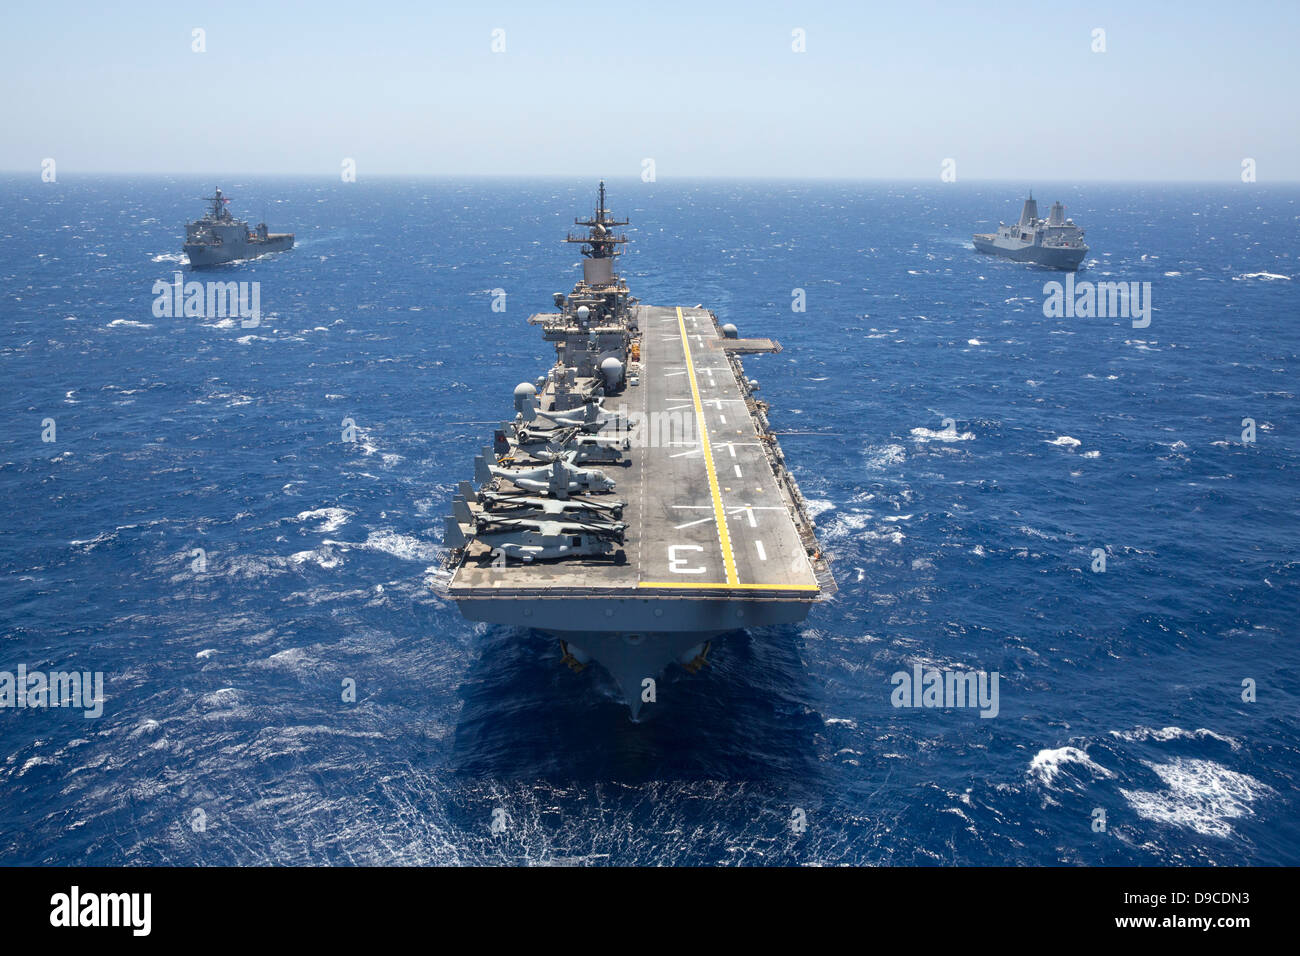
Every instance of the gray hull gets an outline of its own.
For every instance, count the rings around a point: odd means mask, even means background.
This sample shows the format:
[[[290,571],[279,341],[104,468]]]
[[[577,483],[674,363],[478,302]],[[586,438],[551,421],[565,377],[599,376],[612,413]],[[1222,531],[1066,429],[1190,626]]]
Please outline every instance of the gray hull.
[[[981,236],[973,236],[974,248],[980,252],[1010,259],[1019,262],[1028,262],[1051,268],[1072,271],[1077,270],[1088,250],[1084,248],[1057,249],[1034,245],[1027,245],[1016,248],[1007,248]]]
[[[618,685],[635,721],[644,708],[656,706],[644,700],[646,678],[659,682],[665,670],[675,664],[687,665],[704,650],[704,645],[724,635],[749,627],[787,625],[805,620],[810,604],[764,600],[610,598],[521,598],[514,601],[460,600],[456,602],[466,619],[495,624],[535,628],[561,639],[577,665],[593,661],[606,670]],[[603,619],[620,624],[619,630],[601,631],[576,629]]]
[[[191,266],[198,268],[257,258],[266,255],[291,249],[294,244],[294,236],[290,234],[269,236],[266,240],[257,241],[229,242],[218,245],[191,243],[186,243],[183,248],[190,261]]]

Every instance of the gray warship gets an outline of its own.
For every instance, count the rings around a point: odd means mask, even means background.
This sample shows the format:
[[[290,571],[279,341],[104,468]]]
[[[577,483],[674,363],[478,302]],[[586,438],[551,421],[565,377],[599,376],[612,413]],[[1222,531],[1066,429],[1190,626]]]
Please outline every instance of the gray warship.
[[[218,187],[213,196],[202,198],[213,205],[203,218],[187,224],[183,249],[193,267],[203,267],[256,258],[270,253],[291,249],[294,244],[294,233],[270,234],[265,223],[258,224],[254,230],[249,230],[247,221],[234,219],[227,207],[229,200]]]
[[[1011,226],[1000,222],[997,234],[974,234],[973,239],[975,249],[980,252],[1003,256],[1021,262],[1030,262],[1055,269],[1076,270],[1088,252],[1088,247],[1083,241],[1084,231],[1071,220],[1065,218],[1063,206],[1058,200],[1052,206],[1047,220],[1038,219],[1037,201],[1030,195],[1025,202],[1019,221]]]
[[[602,180],[594,212],[564,241],[581,246],[583,274],[570,293],[554,292],[555,310],[528,318],[556,348],[557,362],[542,376],[514,388],[514,418],[503,423],[475,460],[475,482],[461,481],[445,524],[445,577],[439,587],[471,621],[536,629],[559,638],[559,658],[576,672],[594,663],[609,672],[636,720],[644,707],[662,702],[661,675],[672,665],[699,672],[718,638],[745,628],[796,623],[835,592],[835,583],[802,496],[771,428],[757,382],[746,376],[740,356],[781,350],[771,339],[745,339],[707,308],[641,305],[614,269],[627,239],[608,210]]]

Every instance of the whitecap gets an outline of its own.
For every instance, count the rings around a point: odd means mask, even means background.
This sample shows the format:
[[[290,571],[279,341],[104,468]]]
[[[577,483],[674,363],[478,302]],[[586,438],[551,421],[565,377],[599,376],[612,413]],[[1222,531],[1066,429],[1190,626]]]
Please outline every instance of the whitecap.
[[[890,444],[885,446],[872,446],[866,449],[866,455],[867,459],[866,466],[868,470],[880,470],[884,468],[902,463],[905,457],[905,450],[902,445]]]
[[[1233,751],[1240,749],[1240,743],[1234,739],[1204,728],[1188,731],[1176,726],[1172,726],[1159,729],[1145,726],[1139,726],[1129,731],[1110,731],[1110,735],[1125,741],[1138,741],[1151,740],[1162,742],[1179,739],[1198,739],[1211,738],[1228,744]]]
[[[341,565],[342,559],[335,555],[331,549],[326,549],[304,551],[295,553],[288,558],[289,562],[295,565],[301,566],[308,563],[315,563],[324,569],[331,570]],[[327,546],[332,542],[326,542]]]
[[[295,520],[300,521],[306,521],[320,519],[324,519],[320,525],[312,530],[321,533],[331,533],[337,530],[345,524],[353,513],[345,509],[337,507],[323,507],[316,509],[302,512],[298,514]]]
[[[1089,757],[1084,750],[1071,746],[1040,750],[1032,760],[1028,772],[1031,777],[1035,777],[1043,786],[1054,789],[1054,780],[1068,764],[1078,764],[1092,772],[1096,777],[1111,778],[1115,776],[1113,772],[1098,764]]]
[[[948,428],[941,430],[934,430],[922,427],[911,429],[910,434],[915,443],[927,443],[931,441],[953,442],[974,440],[975,436],[972,432],[957,432],[955,428]]]
[[[439,556],[438,548],[434,545],[411,536],[397,533],[389,529],[370,533],[365,542],[349,542],[326,540],[324,544],[385,553],[404,560],[431,561],[437,560]]]
[[[1174,758],[1170,763],[1158,764],[1145,762],[1160,778],[1168,789],[1157,791],[1137,791],[1120,788],[1120,792],[1141,818],[1191,829],[1202,835],[1228,837],[1233,833],[1230,821],[1254,814],[1250,804],[1272,792],[1271,788],[1247,774],[1235,772],[1211,760]]]
[[[821,499],[805,499],[805,511],[811,518],[815,518],[834,507],[833,501]]]

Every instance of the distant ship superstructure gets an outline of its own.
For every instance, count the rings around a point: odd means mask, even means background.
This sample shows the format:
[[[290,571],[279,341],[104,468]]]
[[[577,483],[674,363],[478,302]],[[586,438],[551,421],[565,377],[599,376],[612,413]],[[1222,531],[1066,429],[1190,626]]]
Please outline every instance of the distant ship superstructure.
[[[1065,217],[1063,205],[1059,201],[1054,203],[1046,220],[1039,219],[1037,203],[1031,194],[1025,202],[1018,222],[1010,225],[1000,224],[996,234],[974,234],[973,241],[977,251],[1006,257],[1018,261],[1035,263],[1046,267],[1069,270],[1076,270],[1088,252],[1088,247],[1083,240],[1084,231]]]
[[[293,247],[295,238],[293,233],[271,234],[265,223],[259,223],[251,232],[246,221],[234,218],[227,207],[230,201],[218,187],[214,195],[203,199],[212,204],[206,216],[186,225],[186,238],[183,249],[193,267],[202,267],[255,258],[274,252],[287,250]]]
[[[586,230],[565,240],[581,246],[583,275],[569,294],[554,293],[557,311],[528,318],[556,348],[557,360],[545,376],[514,389],[515,414],[474,461],[478,486],[462,481],[446,524],[448,595],[469,620],[533,628],[559,636],[564,661],[578,671],[594,660],[612,675],[634,715],[658,697],[653,685],[674,660],[693,673],[704,665],[713,638],[743,628],[799,622],[836,588],[804,503],[766,418],[766,404],[756,397],[758,383],[746,377],[738,355],[781,349],[768,339],[743,339],[705,308],[643,306],[630,295],[614,264],[627,240],[606,208],[603,181],[594,215],[574,222]]]

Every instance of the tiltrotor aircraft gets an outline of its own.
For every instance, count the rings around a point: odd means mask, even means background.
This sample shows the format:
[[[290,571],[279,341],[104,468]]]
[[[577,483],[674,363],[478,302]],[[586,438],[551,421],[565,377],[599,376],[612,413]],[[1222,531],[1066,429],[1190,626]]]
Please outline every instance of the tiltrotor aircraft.
[[[458,496],[453,502],[455,515],[447,517],[445,541],[452,547],[462,547],[468,541],[463,524],[472,528],[474,538],[490,548],[493,555],[516,559],[525,562],[581,556],[608,556],[624,539],[625,527],[621,522],[558,520],[542,517],[502,517],[487,512],[471,513],[464,499]]]
[[[534,416],[554,422],[558,426],[574,427],[588,433],[594,433],[610,425],[626,430],[628,420],[622,413],[606,411],[602,406],[600,398],[594,398],[586,403],[580,411],[576,409],[560,412],[545,412],[537,409]]]
[[[615,487],[615,482],[601,471],[594,469],[585,469],[558,459],[547,465],[532,467],[504,467],[487,463],[495,459],[486,447],[481,455],[475,458],[476,477],[482,482],[490,481],[492,477],[504,478],[522,489],[550,495],[564,500],[574,493],[610,491]]]

